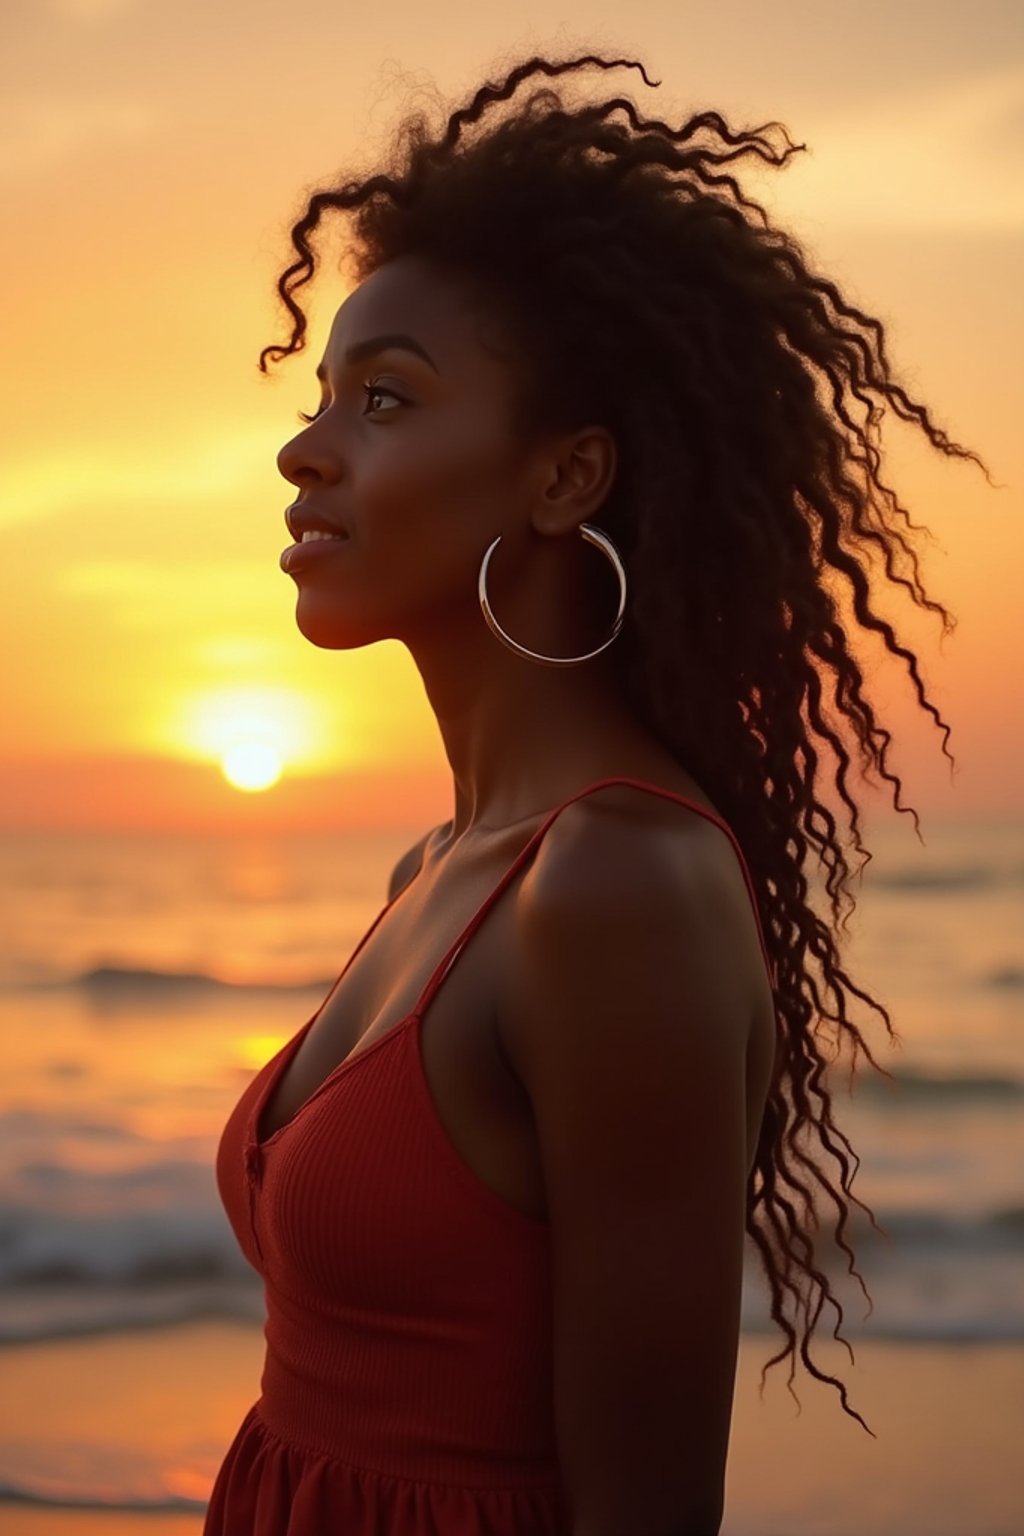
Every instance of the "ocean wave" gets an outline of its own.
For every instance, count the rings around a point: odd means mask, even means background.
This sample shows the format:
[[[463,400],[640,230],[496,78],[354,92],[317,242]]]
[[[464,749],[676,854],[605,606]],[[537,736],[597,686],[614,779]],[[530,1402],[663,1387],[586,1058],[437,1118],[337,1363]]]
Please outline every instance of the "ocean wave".
[[[958,894],[965,891],[994,891],[1005,888],[1011,891],[1024,883],[1024,866],[993,859],[993,863],[948,863],[944,865],[919,865],[913,863],[892,869],[867,868],[863,876],[877,891],[910,891],[926,895],[933,891],[954,891]]]
[[[8,1298],[19,1286],[35,1291],[102,1292],[122,1286],[141,1293],[177,1286],[230,1287],[252,1274],[220,1205],[211,1169],[205,1160],[171,1156],[141,1163],[130,1159],[101,1171],[78,1169],[73,1146],[64,1157],[25,1155],[0,1198],[0,1294]],[[1024,1206],[1015,1180],[986,1198],[986,1184],[976,1183],[959,1208],[951,1208],[941,1176],[928,1185],[933,1197],[904,1206],[881,1190],[871,1202],[881,1233],[856,1206],[848,1214],[850,1241],[870,1256],[894,1250],[932,1265],[966,1256],[1024,1255]],[[46,1117],[26,1107],[0,1114],[0,1135],[9,1139],[27,1128],[49,1133]]]
[[[112,1513],[163,1514],[203,1514],[208,1503],[183,1496],[166,1495],[151,1499],[105,1499],[91,1495],[83,1490],[80,1494],[70,1493],[62,1497],[45,1494],[34,1489],[31,1485],[0,1482],[0,1504],[70,1511],[103,1511]]]
[[[923,868],[908,867],[886,871],[865,870],[865,878],[874,888],[918,893],[923,892],[960,892],[989,890],[1007,885],[1014,886],[1024,881],[1024,869],[1001,869],[987,865],[975,865]]]
[[[956,1254],[980,1255],[1013,1250],[1024,1252],[1024,1206],[1012,1205],[995,1208],[976,1220],[958,1220],[940,1213],[916,1210],[876,1211],[876,1219],[886,1236],[876,1233],[859,1213],[851,1221],[855,1241],[865,1245],[876,1244],[898,1246],[906,1253],[944,1252],[951,1257]]]
[[[970,1346],[1024,1343],[1024,1325],[1021,1321],[1009,1322],[997,1315],[966,1317],[941,1321],[925,1313],[896,1315],[889,1317],[873,1315],[867,1326],[845,1306],[840,1333],[855,1346],[862,1341],[894,1343]],[[752,1338],[779,1338],[778,1327],[767,1313],[762,1317],[743,1321],[741,1335]],[[814,1336],[820,1341],[824,1332],[820,1319]],[[829,1321],[827,1332],[832,1333],[833,1315],[830,1309],[827,1314]],[[878,1287],[870,1286],[876,1301],[877,1314]]]
[[[147,1224],[111,1223],[108,1218],[99,1234],[85,1226],[69,1232],[29,1233],[27,1242],[13,1242],[17,1234],[7,1222],[2,1256],[6,1282],[0,1289],[0,1345],[10,1347],[47,1341],[155,1329],[203,1320],[255,1324],[264,1318],[263,1281],[242,1256],[229,1233],[206,1232],[189,1243]],[[840,1254],[830,1249],[817,1255],[842,1303],[852,1331],[860,1336],[936,1340],[1024,1340],[1024,1206],[1006,1204],[973,1221],[917,1210],[877,1209],[878,1233],[858,1211],[852,1211],[846,1234],[875,1305],[871,1316],[862,1319],[863,1299],[858,1286],[848,1299],[842,1293],[853,1285]],[[773,1331],[763,1278],[751,1244],[744,1257],[744,1330]],[[121,1250],[112,1264],[111,1249]]]
[[[207,1322],[262,1325],[265,1315],[263,1283],[253,1271],[248,1280],[228,1285],[173,1286],[153,1291],[129,1286],[98,1288],[92,1293],[69,1287],[45,1290],[3,1292],[4,1316],[0,1328],[0,1347],[7,1348],[125,1333],[143,1333]]]
[[[244,980],[231,979],[206,971],[174,971],[155,966],[96,965],[72,972],[49,972],[34,968],[30,974],[18,973],[0,976],[0,994],[79,991],[98,996],[138,996],[200,994],[240,995],[250,993],[286,994],[304,992],[327,993],[337,980],[337,974],[302,977],[284,980],[269,977]],[[972,982],[979,992],[1024,990],[1024,969],[1010,962],[977,975]]]
[[[921,1103],[973,1104],[979,1102],[1015,1102],[1024,1099],[1024,1081],[1008,1074],[937,1074],[905,1070],[892,1072],[889,1078],[873,1072],[857,1076],[853,1090],[855,1098],[900,1107]]]
[[[110,965],[99,965],[77,972],[4,981],[0,990],[22,992],[48,991],[74,989],[103,993],[122,992],[126,994],[177,991],[227,991],[231,993],[259,992],[286,993],[314,990],[327,992],[337,977],[315,977],[290,981],[233,981],[205,972],[182,972],[143,967],[134,968]]]
[[[18,1287],[38,1291],[60,1287],[67,1291],[124,1287],[139,1291],[194,1284],[230,1285],[252,1273],[220,1208],[214,1204],[205,1183],[188,1194],[168,1192],[150,1208],[128,1207],[103,1211],[38,1210],[24,1203],[6,1202],[0,1210],[0,1294],[9,1297]],[[150,1196],[145,1189],[138,1191],[138,1201],[148,1204]]]
[[[1011,965],[999,968],[979,978],[980,985],[1001,990],[1017,990],[1024,989],[1024,968]]]
[[[916,1343],[955,1344],[1024,1343],[1024,1308],[1019,1255],[1001,1264],[924,1265],[895,1254],[889,1264],[858,1263],[870,1293],[871,1308],[847,1276],[832,1275],[829,1281],[843,1308],[842,1332],[850,1339]],[[261,1280],[253,1271],[247,1284],[228,1287],[177,1287],[161,1290],[105,1289],[93,1295],[68,1290],[50,1297],[39,1291],[19,1297],[20,1306],[12,1306],[12,1292],[4,1293],[0,1348],[9,1349],[115,1335],[153,1333],[211,1323],[263,1332],[266,1318],[265,1292]],[[742,1294],[741,1333],[755,1337],[777,1336],[766,1285],[753,1256],[745,1265]]]

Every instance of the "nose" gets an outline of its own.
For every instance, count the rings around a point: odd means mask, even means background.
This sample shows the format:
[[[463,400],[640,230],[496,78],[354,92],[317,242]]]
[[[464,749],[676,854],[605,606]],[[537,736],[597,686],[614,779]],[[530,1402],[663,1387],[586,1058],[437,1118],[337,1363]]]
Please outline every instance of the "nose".
[[[301,487],[311,482],[329,484],[338,478],[339,468],[335,455],[323,438],[318,439],[311,426],[307,426],[286,443],[278,452],[276,462],[281,476],[297,487]]]

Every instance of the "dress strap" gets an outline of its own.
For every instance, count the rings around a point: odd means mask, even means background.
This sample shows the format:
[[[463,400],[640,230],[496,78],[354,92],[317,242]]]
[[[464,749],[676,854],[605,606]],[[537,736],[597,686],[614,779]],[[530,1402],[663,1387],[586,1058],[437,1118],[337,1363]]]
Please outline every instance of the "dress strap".
[[[613,776],[593,782],[566,799],[552,810],[478,909],[437,966],[411,1016],[416,1018],[425,1012],[462,948],[481,924],[493,905],[530,856],[556,818],[564,808],[596,790],[612,784],[625,784],[665,796],[700,814],[715,824],[728,836],[738,857],[753,909],[763,956],[774,988],[776,981],[776,971],[767,950],[753,883],[742,850],[732,830],[720,816],[683,795],[646,781],[624,776]]]

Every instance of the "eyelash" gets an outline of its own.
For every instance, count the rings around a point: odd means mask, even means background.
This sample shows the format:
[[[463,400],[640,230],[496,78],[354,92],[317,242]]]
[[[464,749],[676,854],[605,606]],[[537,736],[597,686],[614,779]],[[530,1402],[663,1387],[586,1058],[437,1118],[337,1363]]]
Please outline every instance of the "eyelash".
[[[386,394],[397,400],[402,404],[407,403],[404,399],[392,390],[382,386],[371,380],[363,383],[362,388],[364,396],[368,399],[374,394]],[[321,406],[314,414],[310,415],[299,410],[298,415],[299,420],[308,425],[315,421],[322,414],[325,407]],[[365,410],[362,414],[366,414]]]

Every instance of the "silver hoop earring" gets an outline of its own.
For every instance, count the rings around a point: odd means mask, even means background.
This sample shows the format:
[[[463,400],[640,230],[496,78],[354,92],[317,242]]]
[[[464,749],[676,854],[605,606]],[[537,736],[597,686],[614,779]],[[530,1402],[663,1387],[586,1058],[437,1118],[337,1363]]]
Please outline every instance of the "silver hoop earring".
[[[572,666],[596,657],[612,643],[622,627],[626,600],[626,575],[620,556],[610,538],[600,530],[584,522],[579,525],[579,531],[583,538],[606,554],[614,567],[620,588],[618,607],[610,636],[592,651],[576,657],[548,657],[524,647],[509,636],[496,619],[486,591],[486,578],[489,562],[503,535],[498,536],[487,549],[481,564],[478,581],[478,596],[483,615],[490,629],[503,643],[520,656],[549,666]]]

